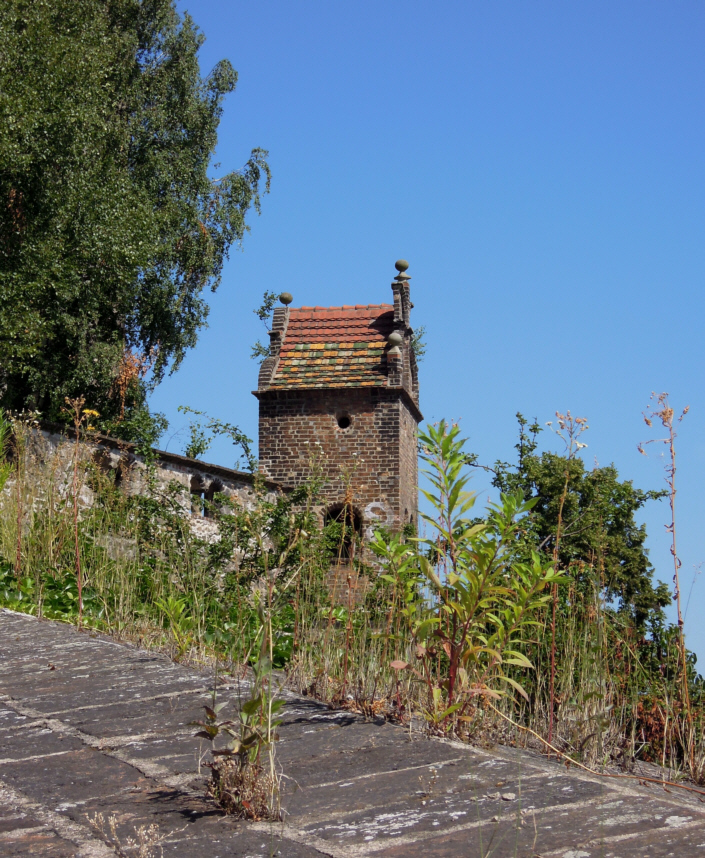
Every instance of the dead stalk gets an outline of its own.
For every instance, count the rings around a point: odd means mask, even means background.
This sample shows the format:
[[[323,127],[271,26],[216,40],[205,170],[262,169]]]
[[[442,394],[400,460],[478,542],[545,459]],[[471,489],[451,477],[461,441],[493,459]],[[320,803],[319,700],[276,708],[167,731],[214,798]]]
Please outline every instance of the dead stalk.
[[[667,438],[651,439],[638,445],[639,452],[645,455],[645,445],[653,443],[664,443],[668,448],[668,459],[665,468],[665,477],[668,488],[670,515],[670,522],[665,527],[671,538],[670,552],[672,557],[674,591],[673,598],[676,604],[677,611],[678,641],[681,671],[682,704],[685,709],[688,726],[687,749],[691,773],[695,773],[693,719],[688,680],[687,653],[685,642],[684,622],[681,604],[681,590],[679,576],[679,571],[682,564],[678,557],[677,548],[675,505],[676,491],[676,457],[675,440],[677,436],[674,423],[674,410],[669,404],[667,391],[659,394],[651,393],[652,404],[643,416],[645,422],[651,429],[654,419],[660,420],[667,433]],[[682,422],[690,407],[686,406],[678,418],[678,423]]]
[[[586,418],[573,418],[569,410],[564,414],[556,412],[558,427],[556,432],[563,440],[566,446],[568,460],[572,459],[586,444],[580,442],[579,438],[588,427]],[[553,738],[553,733],[555,702],[555,666],[556,644],[556,614],[558,598],[558,583],[553,583],[552,588],[551,634],[550,665],[549,694],[549,714],[548,737],[550,743]],[[559,563],[559,553],[563,520],[563,513],[570,480],[570,471],[566,467],[564,485],[560,499],[553,553],[553,567],[557,571]]]

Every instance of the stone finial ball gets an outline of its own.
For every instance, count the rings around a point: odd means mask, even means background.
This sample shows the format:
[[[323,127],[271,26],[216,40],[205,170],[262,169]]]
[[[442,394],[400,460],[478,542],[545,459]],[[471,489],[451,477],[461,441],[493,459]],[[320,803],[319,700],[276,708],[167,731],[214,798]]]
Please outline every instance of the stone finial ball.
[[[282,292],[279,296],[279,301],[284,305],[288,305],[292,303],[293,297],[290,293],[286,292]]]
[[[395,267],[400,273],[404,272],[408,269],[409,265],[408,260],[400,259],[395,262]]]
[[[392,331],[387,338],[387,341],[390,346],[393,347],[399,346],[403,341],[403,335],[398,331]]]

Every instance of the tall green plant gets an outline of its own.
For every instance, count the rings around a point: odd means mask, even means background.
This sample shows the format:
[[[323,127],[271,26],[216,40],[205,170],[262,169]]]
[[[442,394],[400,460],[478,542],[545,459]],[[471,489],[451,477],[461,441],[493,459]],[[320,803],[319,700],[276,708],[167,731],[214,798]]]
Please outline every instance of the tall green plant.
[[[422,457],[428,466],[424,472],[432,488],[422,491],[434,512],[421,514],[431,533],[413,541],[408,554],[425,578],[431,605],[427,616],[416,618],[412,627],[418,668],[412,668],[427,690],[427,715],[431,721],[448,729],[483,696],[499,697],[510,688],[526,697],[526,692],[507,668],[531,669],[532,665],[524,652],[532,627],[537,624],[537,613],[550,597],[545,590],[561,577],[535,551],[528,561],[521,559],[516,549],[520,520],[533,506],[518,494],[502,496],[500,503],[490,506],[486,520],[479,522],[469,516],[477,498],[467,490],[466,458],[458,426],[441,422],[420,435]],[[394,666],[401,670],[411,666],[397,661]]]

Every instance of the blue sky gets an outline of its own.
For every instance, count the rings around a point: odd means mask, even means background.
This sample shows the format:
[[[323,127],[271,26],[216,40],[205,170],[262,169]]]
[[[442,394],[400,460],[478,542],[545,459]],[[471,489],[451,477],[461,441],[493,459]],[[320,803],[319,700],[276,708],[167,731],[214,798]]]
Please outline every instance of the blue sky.
[[[208,38],[200,54],[203,73],[226,56],[240,73],[237,91],[226,102],[217,157],[222,172],[242,166],[254,145],[269,149],[273,188],[240,251],[233,250],[199,345],[151,398],[173,423],[161,445],[179,453],[184,447],[186,419],[175,410],[183,403],[237,425],[257,438],[256,363],[249,358],[251,344],[266,332],[252,312],[266,290],[292,292],[295,305],[377,303],[389,300],[395,259],[409,259],[415,324],[426,326],[428,353],[421,367],[422,410],[427,419],[460,418],[471,449],[485,462],[512,458],[518,411],[545,424],[558,410],[589,418],[585,462],[615,463],[622,477],[645,489],[663,486],[663,464],[657,444],[642,458],[635,447],[651,435],[641,417],[652,391],[669,391],[674,408],[691,407],[678,432],[677,515],[684,598],[692,591],[686,622],[688,642],[705,670],[705,584],[698,571],[705,558],[703,534],[705,463],[704,323],[705,237],[705,5],[697,2],[437,2],[312,2],[200,0],[183,4]],[[672,580],[663,501],[643,511],[658,578]],[[222,441],[205,457],[232,466],[234,452]],[[473,484],[483,497],[490,491],[487,478],[478,473]],[[560,451],[559,440],[545,432],[545,445]]]

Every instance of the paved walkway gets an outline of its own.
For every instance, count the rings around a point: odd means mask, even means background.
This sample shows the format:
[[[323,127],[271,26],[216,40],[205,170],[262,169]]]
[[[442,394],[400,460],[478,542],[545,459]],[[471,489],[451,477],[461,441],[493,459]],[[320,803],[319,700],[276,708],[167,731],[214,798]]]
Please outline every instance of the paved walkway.
[[[200,716],[210,693],[208,675],[172,663],[166,658],[61,625],[0,610],[0,856],[115,856],[89,821],[97,814],[116,817],[118,837],[124,842],[142,826],[158,825],[165,857],[311,858],[315,856],[401,858],[511,858],[632,858],[705,855],[705,802],[664,789],[576,774],[531,753],[504,748],[486,752],[456,744],[413,737],[400,727],[368,721],[290,696],[277,754],[285,779],[285,824],[246,823],[222,816],[203,798],[207,770],[199,769],[199,744],[187,722]],[[220,700],[236,694],[232,685],[220,688]]]

